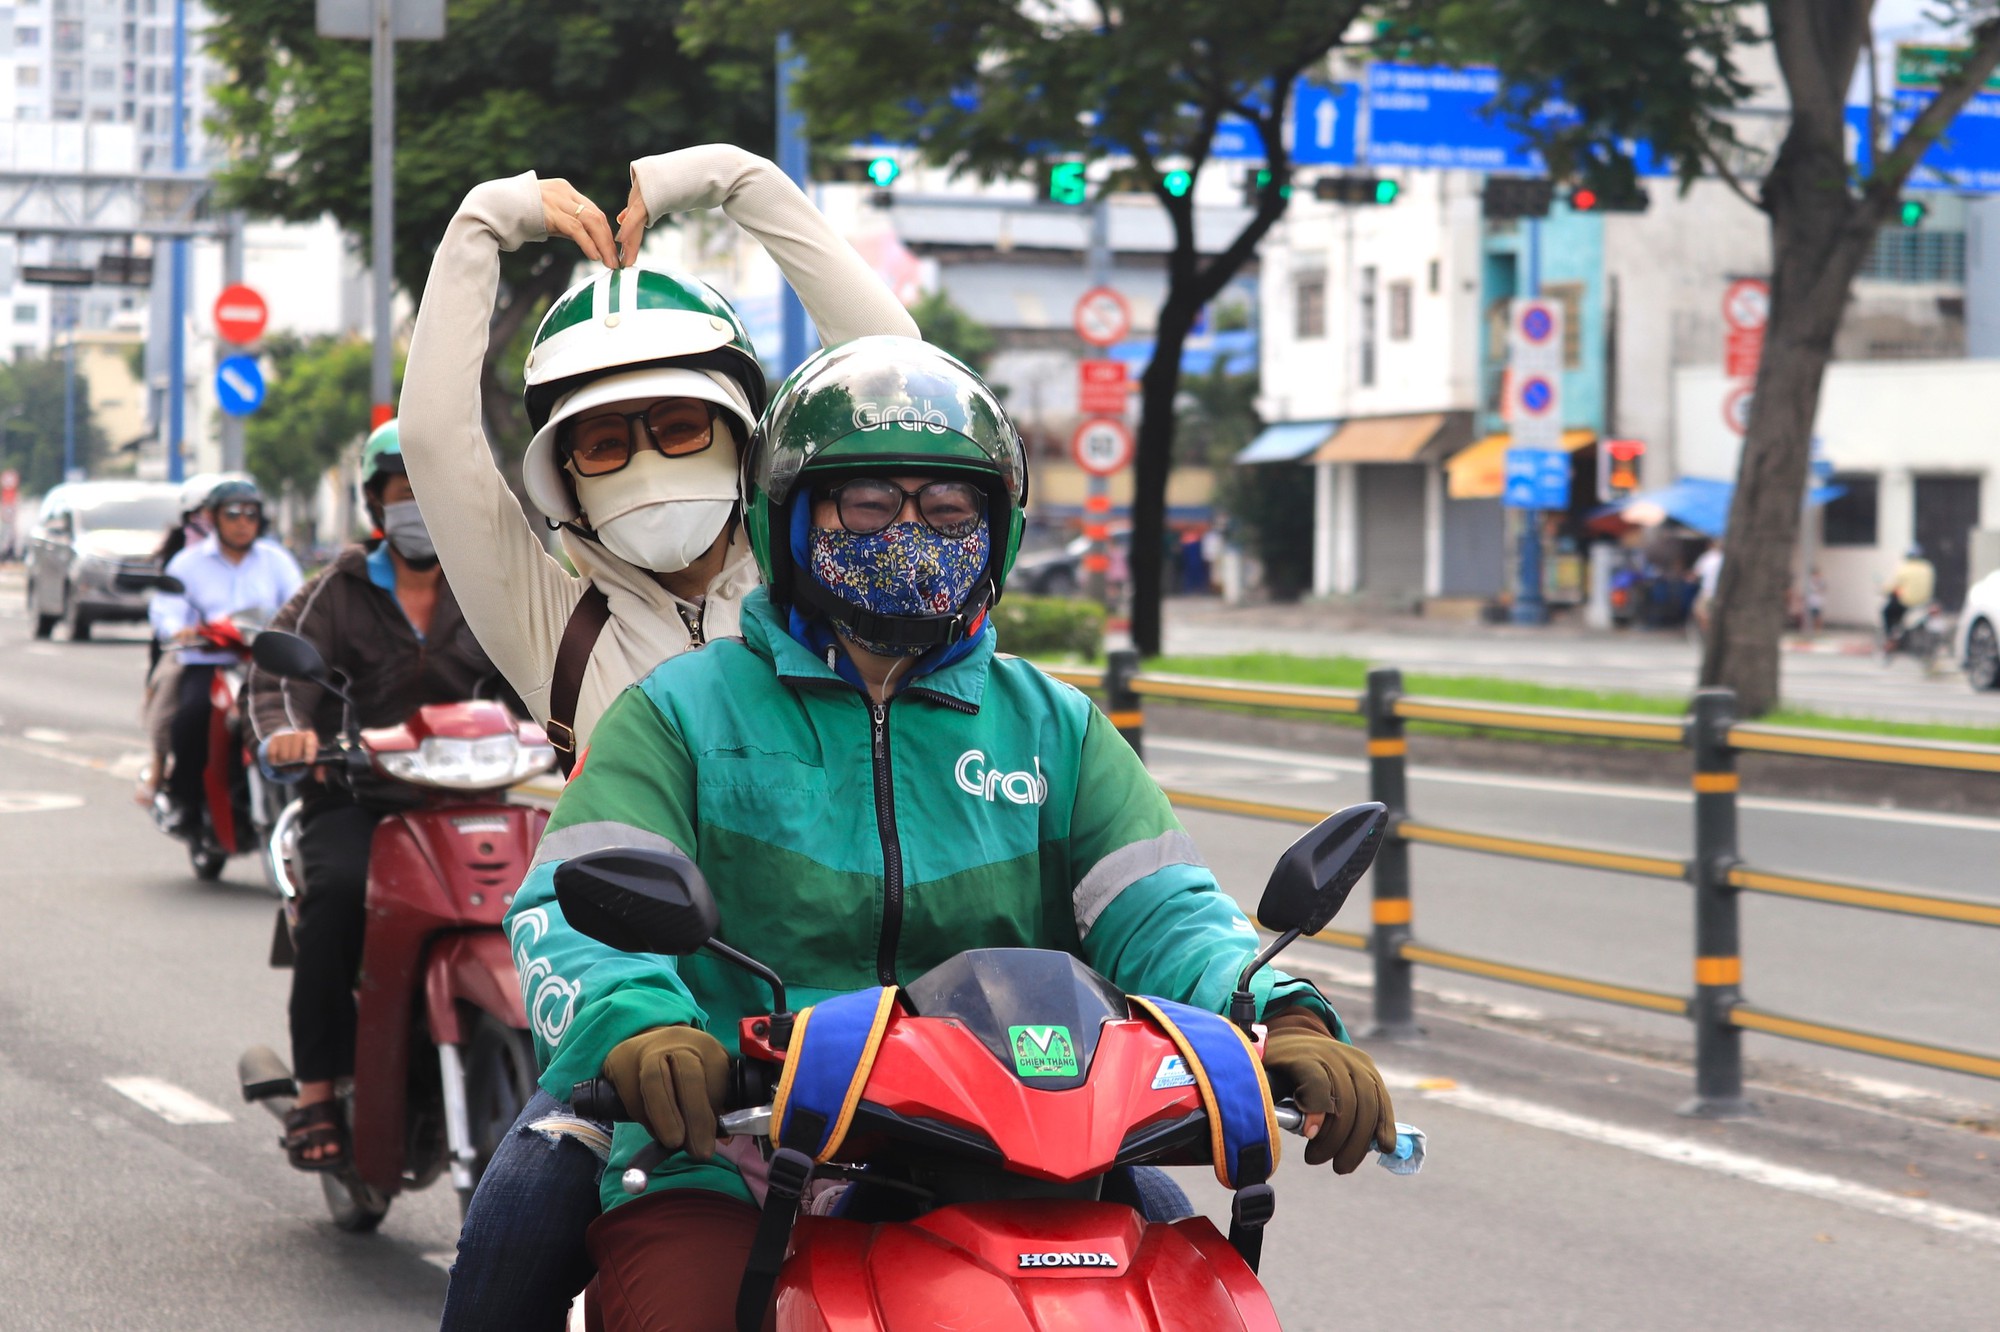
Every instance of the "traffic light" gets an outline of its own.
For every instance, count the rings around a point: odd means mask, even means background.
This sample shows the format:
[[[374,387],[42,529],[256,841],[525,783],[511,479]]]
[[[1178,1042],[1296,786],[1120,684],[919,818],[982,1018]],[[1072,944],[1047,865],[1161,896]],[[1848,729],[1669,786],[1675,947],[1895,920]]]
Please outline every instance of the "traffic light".
[[[1920,201],[1912,199],[1904,199],[1899,202],[1899,224],[1905,228],[1915,228],[1921,225],[1929,211],[1928,205]]]
[[[1085,175],[1085,164],[1080,161],[1062,161],[1051,164],[1047,171],[1045,186],[1047,201],[1058,204],[1075,206],[1087,203],[1088,187]]]
[[[1639,462],[1645,452],[1644,442],[1632,439],[1604,439],[1599,441],[1599,455],[1600,499],[1606,503],[1620,502],[1636,493],[1640,487]]]
[[[1351,205],[1392,205],[1400,195],[1400,183],[1392,179],[1369,176],[1332,176],[1319,178],[1314,185],[1314,197],[1319,200]]]
[[[1162,178],[1162,186],[1168,195],[1176,198],[1185,197],[1189,192],[1193,182],[1192,174],[1185,170],[1176,169],[1165,173]]]
[[[1548,216],[1555,192],[1552,182],[1546,178],[1500,176],[1495,175],[1486,177],[1482,189],[1482,213],[1489,221],[1531,217],[1538,218]]]
[[[1242,185],[1243,195],[1246,206],[1255,207],[1259,202],[1261,194],[1272,178],[1272,173],[1267,169],[1260,168],[1245,173]],[[1293,188],[1289,183],[1280,187],[1279,193],[1281,198],[1289,199]]]
[[[901,165],[894,156],[882,153],[868,158],[850,158],[829,163],[815,172],[816,177],[824,181],[873,185],[878,190],[885,190],[901,176]]]
[[[878,188],[885,189],[892,185],[901,173],[900,165],[893,156],[882,155],[870,159],[866,166],[866,177]]]
[[[1649,195],[1644,188],[1635,184],[1622,191],[1613,187],[1600,187],[1580,184],[1571,188],[1567,202],[1573,213],[1638,213],[1647,211],[1650,203]]]

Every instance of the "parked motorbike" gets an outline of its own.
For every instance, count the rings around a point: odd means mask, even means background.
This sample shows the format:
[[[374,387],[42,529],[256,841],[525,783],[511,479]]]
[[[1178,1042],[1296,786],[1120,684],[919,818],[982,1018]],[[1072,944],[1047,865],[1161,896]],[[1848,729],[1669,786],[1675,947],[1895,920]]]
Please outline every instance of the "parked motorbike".
[[[1949,617],[1940,604],[1933,602],[1920,608],[1907,610],[1898,629],[1893,634],[1881,633],[1878,639],[1878,656],[1885,666],[1892,665],[1897,656],[1907,656],[1917,661],[1928,674],[1937,670],[1953,636]]]
[[[687,956],[703,948],[756,974],[773,990],[772,1013],[743,1020],[731,1098],[744,1108],[721,1117],[720,1132],[757,1139],[772,1183],[736,1313],[743,1332],[759,1329],[774,1297],[779,1332],[894,1332],[962,1325],[970,1308],[990,1332],[1056,1328],[1277,1329],[1276,1314],[1255,1273],[1273,1194],[1262,1182],[1238,1189],[1228,1241],[1205,1216],[1157,1222],[1101,1195],[1112,1170],[1142,1164],[1214,1164],[1209,1104],[1158,1015],[1064,952],[1008,948],[965,951],[898,991],[844,1136],[828,1163],[773,1143],[771,1094],[784,1070],[795,1024],[777,974],[717,939],[717,905],[697,867],[678,853],[619,849],[577,856],[557,871],[556,896],[570,924],[620,951]],[[1342,810],[1308,833],[1279,860],[1258,912],[1279,937],[1241,971],[1229,1018],[1262,1046],[1248,984],[1255,973],[1298,936],[1324,928],[1373,858],[1387,820],[1382,804]],[[1021,1033],[1064,1032],[1063,1075],[1022,1068]],[[576,1110],[594,1118],[628,1119],[613,1085],[599,1077],[572,1089]],[[1424,1160],[1422,1133],[1400,1124],[1397,1151],[1379,1159],[1398,1173],[1415,1173]],[[638,1195],[666,1151],[649,1145],[621,1181]],[[1296,1131],[1303,1117],[1282,1105],[1278,1122]],[[814,1189],[831,1181],[839,1200]]]
[[[260,669],[327,688],[346,705],[343,735],[311,760],[327,783],[362,789],[364,802],[393,804],[374,831],[367,870],[367,924],[357,989],[355,1076],[341,1088],[352,1147],[346,1167],[320,1175],[332,1218],[342,1230],[365,1232],[378,1226],[398,1192],[426,1187],[447,1170],[464,1207],[503,1136],[534,1089],[536,1063],[512,958],[501,924],[547,820],[546,811],[507,800],[506,788],[554,766],[555,754],[540,726],[517,721],[503,704],[487,701],[426,705],[397,727],[359,730],[350,698],[333,682],[316,648],[296,635],[270,630],[251,649]],[[301,883],[297,859],[297,804],[283,811],[268,841],[268,858],[284,901],[272,962],[288,965]],[[238,1060],[242,1095],[282,1119],[296,1101],[297,1085],[281,1056],[260,1045]]]

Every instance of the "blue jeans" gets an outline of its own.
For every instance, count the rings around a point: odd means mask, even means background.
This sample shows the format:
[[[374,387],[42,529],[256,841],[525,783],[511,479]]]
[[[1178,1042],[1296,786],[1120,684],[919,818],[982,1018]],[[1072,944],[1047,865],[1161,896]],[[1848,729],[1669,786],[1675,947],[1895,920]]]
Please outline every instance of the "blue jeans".
[[[563,1332],[572,1301],[594,1275],[586,1246],[586,1229],[601,1211],[599,1184],[604,1165],[588,1147],[566,1136],[553,1141],[528,1125],[550,1115],[568,1113],[566,1107],[538,1088],[492,1158],[468,1208],[450,1278],[440,1332],[474,1332],[503,1327],[512,1332]],[[1193,1215],[1188,1198],[1165,1172],[1149,1166],[1111,1172],[1104,1197],[1134,1206],[1151,1221],[1167,1221]]]
[[[568,1108],[539,1088],[524,1108],[485,1170],[465,1216],[440,1327],[445,1332],[506,1328],[513,1332],[563,1332],[573,1300],[593,1275],[585,1241],[587,1227],[601,1212],[599,1181],[604,1165],[590,1148],[570,1137],[549,1138],[528,1125],[547,1116],[568,1113]]]

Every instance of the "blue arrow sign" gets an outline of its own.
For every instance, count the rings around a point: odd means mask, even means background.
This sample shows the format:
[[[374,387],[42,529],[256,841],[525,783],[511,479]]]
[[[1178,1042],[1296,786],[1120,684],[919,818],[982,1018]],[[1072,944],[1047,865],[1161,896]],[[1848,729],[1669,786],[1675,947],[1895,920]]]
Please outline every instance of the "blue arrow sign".
[[[1908,178],[1907,189],[1970,193],[2000,193],[2000,94],[1977,93],[1924,155]],[[1885,128],[1889,145],[1899,142],[1936,94],[1921,90],[1898,91]],[[1845,109],[1856,166],[1865,174],[1872,170],[1872,149],[1868,136],[1868,114],[1866,106],[1850,106]]]
[[[1563,510],[1569,506],[1571,478],[1571,457],[1566,451],[1516,448],[1506,452],[1502,502],[1505,508]]]
[[[1292,159],[1299,166],[1345,166],[1355,164],[1361,88],[1356,84],[1344,83],[1328,87],[1299,82],[1294,88]]]
[[[1496,111],[1504,87],[1498,68],[1490,66],[1425,66],[1383,62],[1370,65],[1366,84],[1369,128],[1364,156],[1370,166],[1396,165],[1539,174],[1547,169],[1539,152]],[[1626,143],[1639,175],[1670,175],[1672,165],[1655,157],[1646,143]],[[1546,102],[1536,120],[1548,124],[1571,124],[1579,118],[1574,107],[1558,98]]]
[[[266,391],[265,382],[256,358],[246,355],[228,357],[217,366],[215,381],[218,403],[224,412],[234,416],[244,416],[255,412],[262,404]]]

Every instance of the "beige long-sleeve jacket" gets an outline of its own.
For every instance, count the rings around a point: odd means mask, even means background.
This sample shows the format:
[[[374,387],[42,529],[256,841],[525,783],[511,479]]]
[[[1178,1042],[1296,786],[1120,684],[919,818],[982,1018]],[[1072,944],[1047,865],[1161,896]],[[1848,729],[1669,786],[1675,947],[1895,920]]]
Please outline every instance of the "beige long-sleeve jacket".
[[[482,423],[480,373],[498,281],[500,253],[546,237],[538,179],[533,172],[480,184],[466,196],[436,252],[409,350],[400,405],[400,439],[412,485],[465,619],[537,720],[546,721],[556,652],[572,610],[591,584],[605,592],[611,613],[584,675],[574,724],[580,745],[616,694],[695,641],[689,622],[699,625],[702,641],[737,634],[740,599],[758,582],[755,562],[740,531],[699,607],[678,600],[646,571],[567,531],[562,545],[579,573],[573,577],[542,545],[492,460]],[[827,345],[870,334],[918,335],[914,321],[876,275],[774,163],[729,145],[706,145],[637,160],[632,169],[651,218],[718,206],[762,243],[792,283]]]

